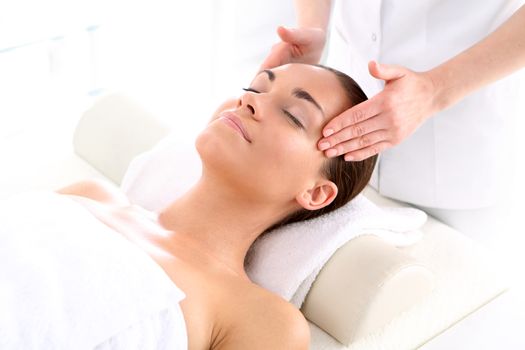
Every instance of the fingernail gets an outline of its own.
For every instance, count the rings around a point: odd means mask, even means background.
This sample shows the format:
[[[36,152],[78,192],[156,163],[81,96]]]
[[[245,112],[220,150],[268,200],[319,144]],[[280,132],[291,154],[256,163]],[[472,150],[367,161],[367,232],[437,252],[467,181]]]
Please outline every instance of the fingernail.
[[[324,137],[327,137],[333,134],[335,132],[331,129],[325,129],[323,133]]]
[[[322,151],[327,149],[330,148],[330,144],[327,142],[323,142],[320,144],[320,148]]]
[[[336,155],[337,153],[338,152],[334,149],[331,149],[327,151],[326,154],[328,157],[332,157]]]
[[[345,155],[345,157],[344,157],[346,161],[350,161],[354,160],[354,157],[350,155]]]

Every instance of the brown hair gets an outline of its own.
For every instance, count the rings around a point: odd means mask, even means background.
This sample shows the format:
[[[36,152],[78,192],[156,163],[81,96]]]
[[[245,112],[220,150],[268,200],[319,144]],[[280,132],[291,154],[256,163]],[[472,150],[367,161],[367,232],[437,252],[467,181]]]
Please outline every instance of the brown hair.
[[[337,196],[329,205],[317,210],[313,210],[301,209],[289,215],[266,229],[258,238],[275,229],[283,225],[310,219],[314,218],[332,211],[343,206],[357,196],[366,186],[370,179],[377,160],[377,154],[362,161],[344,161],[344,154],[333,158],[327,158],[322,167],[321,174],[337,186],[338,190]],[[368,99],[366,95],[357,83],[350,77],[346,74],[332,68],[321,65],[315,65],[329,71],[335,74],[344,90],[352,106],[356,105]]]

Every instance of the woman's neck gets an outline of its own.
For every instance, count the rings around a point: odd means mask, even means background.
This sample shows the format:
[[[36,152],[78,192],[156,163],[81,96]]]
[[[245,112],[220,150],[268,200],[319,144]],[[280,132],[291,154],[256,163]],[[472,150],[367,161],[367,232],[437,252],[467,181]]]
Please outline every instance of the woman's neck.
[[[244,196],[240,193],[231,191],[231,187],[202,177],[195,185],[181,197],[162,210],[159,214],[159,223],[172,233],[171,239],[175,242],[181,242],[200,252],[203,259],[209,259],[207,263],[223,265],[227,269],[231,270],[245,278],[244,260],[249,247],[265,228],[276,222],[281,215],[276,214],[275,209],[252,200],[247,200],[248,196]]]

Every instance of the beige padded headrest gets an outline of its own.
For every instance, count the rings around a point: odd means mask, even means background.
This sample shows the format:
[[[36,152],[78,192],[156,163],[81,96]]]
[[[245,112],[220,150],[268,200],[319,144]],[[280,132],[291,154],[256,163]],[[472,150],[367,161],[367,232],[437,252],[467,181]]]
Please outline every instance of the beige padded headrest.
[[[101,97],[83,114],[75,130],[73,144],[76,153],[116,184],[119,185],[132,159],[139,154],[150,149],[161,139],[169,134],[170,128],[153,115],[147,111],[133,99],[121,94],[113,93]]]
[[[412,307],[429,294],[435,287],[434,274],[427,268],[399,249],[386,243],[379,237],[372,235],[362,235],[350,241],[337,250],[319,273],[301,309],[305,317],[343,344],[347,345],[381,328],[396,316]]]

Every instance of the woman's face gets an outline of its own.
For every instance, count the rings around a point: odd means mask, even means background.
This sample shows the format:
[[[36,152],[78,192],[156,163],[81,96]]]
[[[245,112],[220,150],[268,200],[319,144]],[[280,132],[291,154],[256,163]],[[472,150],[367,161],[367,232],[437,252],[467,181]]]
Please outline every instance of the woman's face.
[[[249,86],[237,99],[226,102],[217,110],[211,122],[199,135],[196,141],[196,146],[203,163],[203,176],[210,172],[228,186],[236,189],[243,198],[248,197],[258,202],[297,204],[296,197],[320,183],[328,181],[321,176],[320,169],[326,159],[323,153],[317,149],[317,142],[321,137],[322,127],[332,118],[350,106],[344,91],[337,78],[333,73],[323,68],[300,64],[289,64],[258,73]],[[246,136],[234,126],[238,122],[242,123]]]

